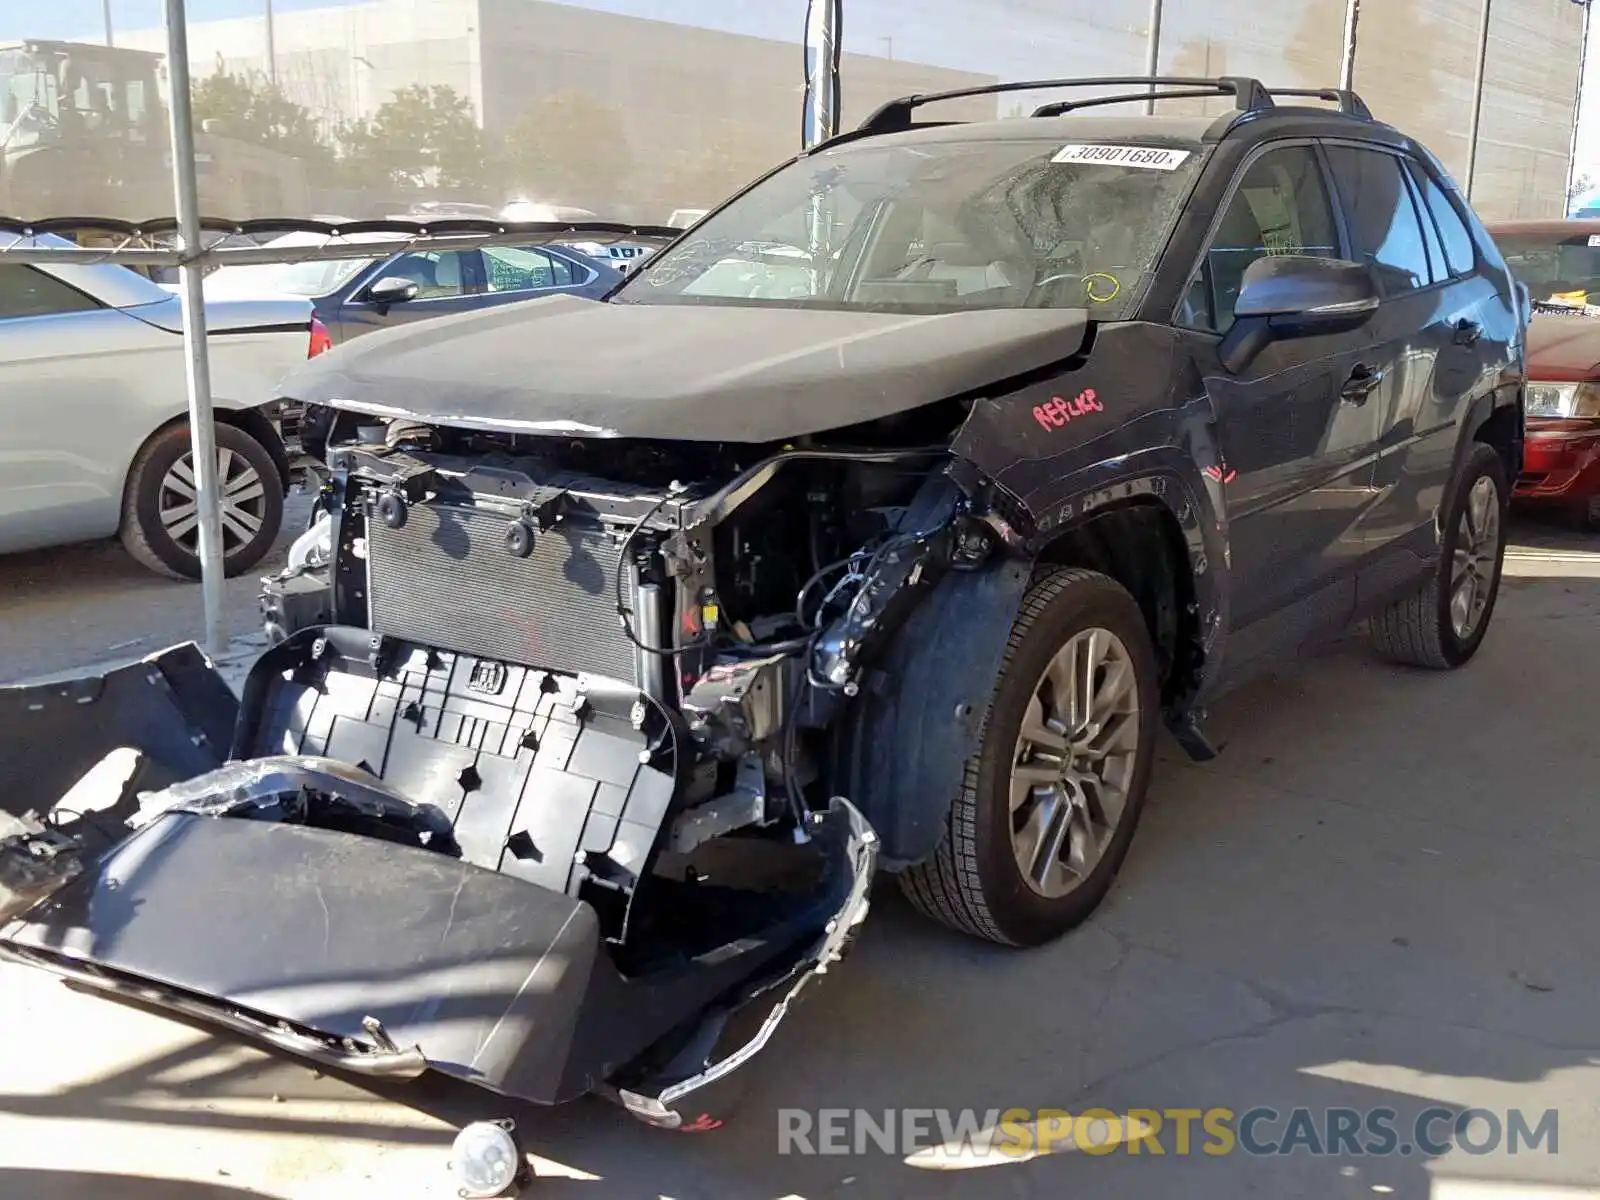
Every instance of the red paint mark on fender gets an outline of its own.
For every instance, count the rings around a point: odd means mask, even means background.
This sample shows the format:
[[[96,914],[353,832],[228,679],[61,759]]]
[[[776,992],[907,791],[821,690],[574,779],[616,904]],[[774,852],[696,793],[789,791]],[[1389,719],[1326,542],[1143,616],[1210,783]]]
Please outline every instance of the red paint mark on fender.
[[[1044,404],[1036,406],[1032,409],[1034,418],[1042,428],[1052,431],[1067,426],[1073,419],[1104,411],[1095,391],[1091,387],[1070,400],[1057,396]]]

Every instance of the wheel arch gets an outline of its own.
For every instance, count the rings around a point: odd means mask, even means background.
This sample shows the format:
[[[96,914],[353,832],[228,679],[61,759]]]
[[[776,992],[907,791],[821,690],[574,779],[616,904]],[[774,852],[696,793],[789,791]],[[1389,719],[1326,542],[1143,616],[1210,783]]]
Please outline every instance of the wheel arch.
[[[1055,513],[1071,512],[1020,550],[982,571],[948,573],[909,614],[879,660],[874,684],[864,688],[834,732],[828,765],[831,783],[859,807],[883,840],[880,864],[893,871],[924,861],[939,848],[951,806],[962,791],[967,761],[977,752],[1011,632],[1032,581],[1041,567],[1076,566],[1103,572],[1130,590],[1151,624],[1163,673],[1163,708],[1168,724],[1181,725],[1201,688],[1223,615],[1218,582],[1207,558],[1199,501],[1180,480],[1160,474],[1125,478],[1082,493]]]
[[[1491,446],[1500,457],[1508,485],[1514,488],[1523,466],[1524,416],[1520,385],[1506,385],[1499,390],[1485,394],[1476,401],[1463,428],[1454,468],[1458,472],[1473,444],[1482,443]]]
[[[1146,619],[1160,672],[1163,711],[1174,719],[1184,713],[1198,691],[1206,664],[1200,598],[1194,561],[1178,515],[1157,497],[1134,495],[1105,505],[1056,530],[1038,552],[1037,562],[1053,566],[1088,568],[1114,579],[1134,597]]]

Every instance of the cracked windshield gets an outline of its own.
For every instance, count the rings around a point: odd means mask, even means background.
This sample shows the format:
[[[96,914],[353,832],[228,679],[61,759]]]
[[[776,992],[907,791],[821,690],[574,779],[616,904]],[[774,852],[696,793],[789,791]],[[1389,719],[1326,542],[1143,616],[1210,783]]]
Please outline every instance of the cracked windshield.
[[[1115,319],[1137,295],[1199,167],[1199,148],[1145,147],[1151,167],[1082,161],[1088,148],[1032,138],[976,143],[946,138],[892,148],[845,146],[788,166],[703,222],[685,242],[655,259],[616,297],[619,302],[753,304],[918,313],[969,309],[1089,307],[1100,319]]]

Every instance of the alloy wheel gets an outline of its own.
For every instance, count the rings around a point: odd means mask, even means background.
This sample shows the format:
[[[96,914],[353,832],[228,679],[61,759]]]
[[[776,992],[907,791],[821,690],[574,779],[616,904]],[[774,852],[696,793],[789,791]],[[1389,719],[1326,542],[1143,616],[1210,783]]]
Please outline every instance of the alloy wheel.
[[[266,485],[260,474],[243,455],[225,447],[217,447],[217,484],[220,497],[220,518],[224,556],[228,555],[250,544],[261,531],[267,516]],[[191,554],[199,554],[198,486],[195,477],[193,456],[191,451],[176,460],[163,478],[158,492],[157,507],[162,528],[175,543]]]
[[[1137,675],[1131,654],[1117,635],[1101,627],[1078,632],[1055,654],[1034,687],[1017,741],[1010,779],[1012,845],[1018,867],[1032,890],[1050,900],[1066,895],[1087,881],[1118,830],[1127,808],[1139,749],[1140,715]]]
[[[1476,631],[1492,593],[1498,558],[1501,519],[1499,498],[1493,479],[1483,474],[1471,486],[1461,516],[1454,547],[1449,602],[1449,611],[1453,631],[1458,639],[1466,642]]]

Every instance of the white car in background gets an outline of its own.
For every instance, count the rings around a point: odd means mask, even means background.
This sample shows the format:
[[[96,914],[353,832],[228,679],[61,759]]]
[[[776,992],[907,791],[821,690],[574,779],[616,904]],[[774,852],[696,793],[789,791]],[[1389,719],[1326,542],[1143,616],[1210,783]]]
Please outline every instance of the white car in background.
[[[0,264],[0,554],[117,536],[138,561],[157,571],[194,579],[199,573],[195,476],[188,422],[181,298],[137,273],[117,265]],[[290,465],[274,417],[279,379],[321,348],[305,299],[207,301],[208,344],[216,419],[223,544],[227,574],[245,572],[263,557],[280,533]]]

